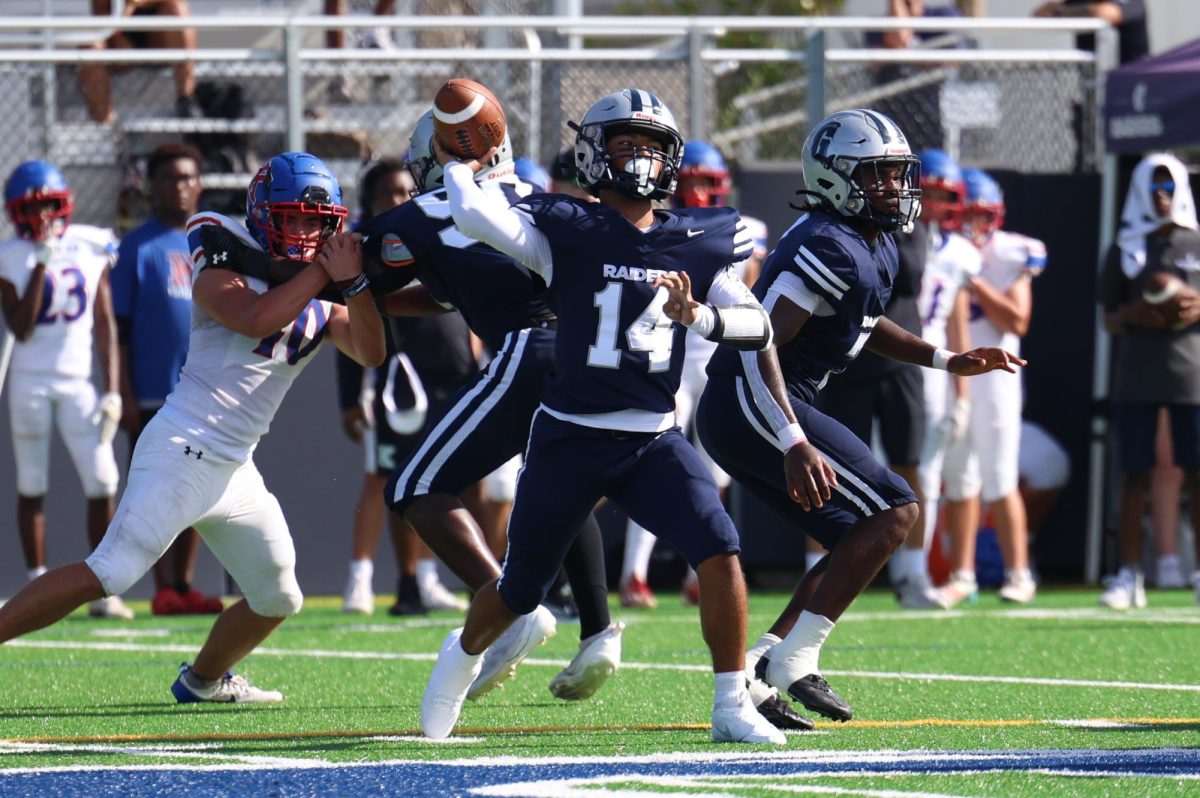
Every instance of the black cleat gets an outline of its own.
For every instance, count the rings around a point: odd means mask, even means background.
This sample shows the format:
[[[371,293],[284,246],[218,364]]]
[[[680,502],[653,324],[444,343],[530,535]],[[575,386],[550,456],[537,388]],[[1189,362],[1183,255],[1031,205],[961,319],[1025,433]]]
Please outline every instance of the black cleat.
[[[807,709],[830,719],[841,722],[850,720],[853,716],[852,709],[834,692],[823,678],[816,674],[809,674],[795,681],[787,687],[787,694]],[[765,656],[760,658],[755,667],[755,676],[770,685],[766,677],[769,660]]]
[[[424,615],[428,614],[429,610],[419,599],[401,598],[398,597],[395,603],[388,610],[390,616],[405,616]]]
[[[815,727],[812,720],[796,713],[789,703],[775,694],[756,706],[757,711],[775,727],[782,730],[811,730]]]

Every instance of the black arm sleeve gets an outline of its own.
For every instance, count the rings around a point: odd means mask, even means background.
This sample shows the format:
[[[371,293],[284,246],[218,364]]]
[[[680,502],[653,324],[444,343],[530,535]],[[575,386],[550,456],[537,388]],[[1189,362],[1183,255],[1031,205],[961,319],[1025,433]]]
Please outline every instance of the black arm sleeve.
[[[262,280],[271,285],[279,285],[293,278],[308,266],[308,262],[274,258],[267,253],[253,247],[226,229],[208,224],[200,230],[201,243],[205,249],[207,267],[225,269]],[[405,286],[414,279],[414,269],[384,268],[377,258],[364,257],[364,269],[370,282],[372,296],[380,297]],[[344,305],[345,300],[340,291],[330,282],[317,295],[317,299]]]
[[[339,350],[336,357],[337,389],[339,409],[343,412],[357,405],[361,394],[364,368],[359,364]]]

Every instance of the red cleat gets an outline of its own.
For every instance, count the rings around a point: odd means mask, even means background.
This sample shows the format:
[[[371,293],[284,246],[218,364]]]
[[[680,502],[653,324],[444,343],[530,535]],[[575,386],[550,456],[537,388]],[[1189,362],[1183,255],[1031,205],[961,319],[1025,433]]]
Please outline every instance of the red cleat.
[[[654,594],[645,581],[632,576],[620,587],[620,605],[625,608],[644,608],[651,609],[656,607],[658,602]]]
[[[164,587],[157,590],[153,598],[151,607],[153,615],[160,616],[184,614],[186,612],[182,597],[174,588]]]
[[[220,614],[224,608],[222,601],[215,597],[206,596],[199,590],[192,588],[185,593],[179,594],[183,608],[182,614]]]

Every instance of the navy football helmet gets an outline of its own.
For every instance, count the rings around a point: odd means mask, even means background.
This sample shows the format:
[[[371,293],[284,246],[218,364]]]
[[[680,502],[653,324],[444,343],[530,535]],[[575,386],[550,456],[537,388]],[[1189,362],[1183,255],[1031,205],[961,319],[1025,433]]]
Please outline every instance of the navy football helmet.
[[[704,141],[692,140],[686,142],[678,174],[679,184],[672,200],[677,207],[711,207],[724,205],[732,189],[731,174],[721,153],[716,147]]]
[[[52,236],[59,237],[66,231],[73,208],[73,195],[64,176],[58,168],[46,161],[32,160],[20,164],[9,176],[4,186],[5,207],[9,218],[21,237],[40,241]]]
[[[574,148],[575,162],[580,186],[594,195],[602,188],[613,189],[634,199],[665,199],[675,192],[684,146],[672,113],[656,95],[644,90],[625,89],[604,97],[591,106],[579,124],[572,122],[567,123],[577,134]],[[625,154],[607,151],[607,141],[617,134],[627,132],[641,133],[654,138],[660,143],[661,149],[631,158],[621,172],[611,168],[611,157]],[[654,162],[661,164],[657,176],[652,175]]]
[[[835,113],[818,122],[805,141],[803,153],[804,190],[799,193],[817,198],[818,205],[835,214],[865,219],[883,231],[909,230],[920,213],[920,162],[912,153],[905,136],[895,122],[885,115],[869,109],[853,109]],[[882,185],[887,170],[896,170],[897,187],[893,189],[874,188]]]
[[[443,184],[443,166],[438,160],[433,149],[433,137],[435,132],[432,108],[419,119],[410,136],[409,149],[404,159],[420,193],[439,189]],[[510,136],[507,131],[492,160],[485,167],[475,174],[475,182],[480,183],[514,173],[513,153]]]
[[[254,239],[270,254],[288,259],[311,261],[319,251],[321,243],[339,232],[348,213],[338,181],[326,164],[311,154],[300,152],[287,152],[276,156],[261,166],[248,188],[246,206],[247,226]],[[315,244],[305,236],[288,233],[288,220],[300,216],[318,217],[320,221],[320,242]]]

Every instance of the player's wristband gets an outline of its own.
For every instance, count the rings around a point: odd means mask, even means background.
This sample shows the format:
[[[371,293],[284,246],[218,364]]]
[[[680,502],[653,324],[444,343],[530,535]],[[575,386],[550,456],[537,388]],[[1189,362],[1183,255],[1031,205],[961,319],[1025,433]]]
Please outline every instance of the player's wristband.
[[[796,445],[808,441],[799,423],[791,423],[780,430],[777,435],[782,450],[786,452]]]
[[[706,304],[701,304],[694,309],[695,318],[692,323],[687,327],[702,337],[707,338],[711,335],[716,323],[716,316],[713,308]]]
[[[347,299],[351,298],[361,293],[369,288],[370,282],[365,273],[361,273],[352,281],[339,281],[338,287],[343,297]],[[342,287],[341,283],[346,282],[350,283],[346,287]]]
[[[948,370],[948,364],[951,359],[956,356],[956,353],[945,349],[936,349],[933,354],[931,364],[932,368],[943,370]]]

